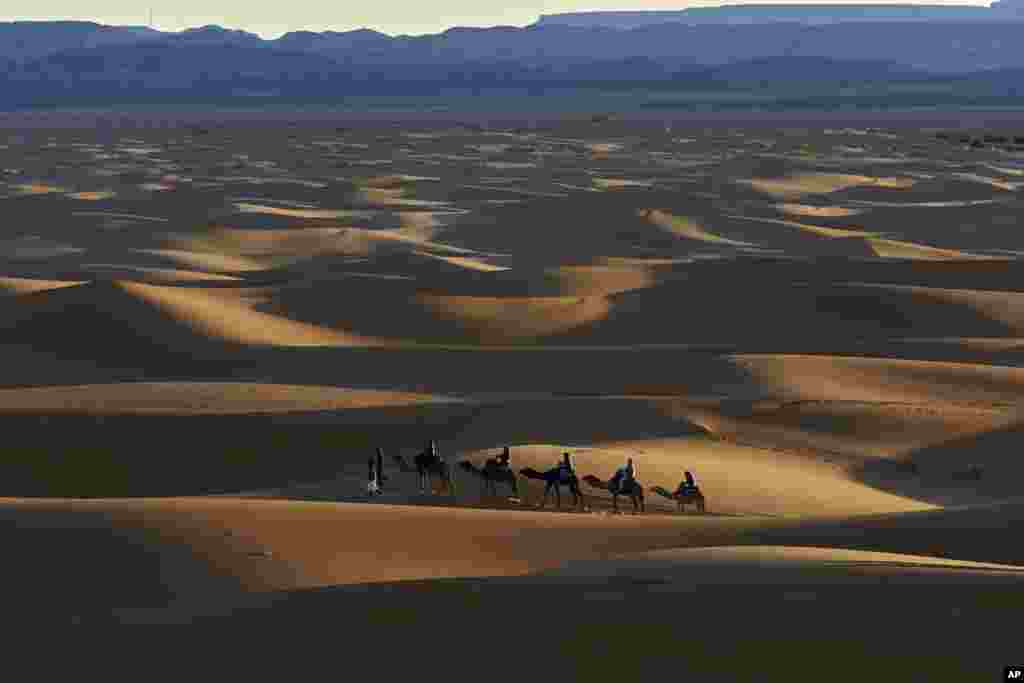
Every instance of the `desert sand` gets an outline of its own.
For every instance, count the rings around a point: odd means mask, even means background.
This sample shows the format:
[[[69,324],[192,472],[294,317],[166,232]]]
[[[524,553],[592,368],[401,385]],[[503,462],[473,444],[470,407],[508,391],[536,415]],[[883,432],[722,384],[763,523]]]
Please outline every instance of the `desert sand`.
[[[494,647],[554,649],[552,669],[577,678],[684,672],[703,680],[815,680],[820,667],[841,661],[850,679],[960,680],[993,675],[1014,658],[1013,626],[1024,578],[1020,450],[1024,445],[1024,284],[1019,269],[1021,200],[1009,152],[942,145],[923,132],[807,130],[777,134],[737,129],[726,138],[698,129],[666,135],[660,126],[575,120],[524,130],[431,125],[330,127],[234,124],[211,128],[31,129],[0,149],[0,260],[0,515],[5,543],[4,594],[10,618],[50,624],[183,623],[214,628],[305,624],[327,617],[368,652],[401,640],[416,657],[381,659],[382,677],[460,643],[459,672]],[[579,474],[605,481],[631,457],[644,491],[644,510],[584,482],[579,506],[563,486],[557,499],[519,470],[549,471],[568,450]],[[433,439],[453,471],[451,488],[432,477],[428,491],[393,456],[411,461]],[[461,461],[478,466],[509,445],[516,489],[501,481],[494,496]],[[694,474],[707,503],[703,514],[654,492],[675,489],[687,470]],[[367,462],[378,447],[385,451],[383,493],[367,495]],[[544,664],[514,653],[499,660],[526,671]]]

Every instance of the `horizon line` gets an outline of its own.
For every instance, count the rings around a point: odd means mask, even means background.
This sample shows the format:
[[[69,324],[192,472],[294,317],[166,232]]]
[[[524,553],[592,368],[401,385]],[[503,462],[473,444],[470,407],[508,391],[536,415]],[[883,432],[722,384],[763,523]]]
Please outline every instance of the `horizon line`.
[[[795,1],[774,0],[755,0],[744,2],[726,2],[697,5],[673,9],[662,8],[640,9],[584,9],[536,14],[532,20],[522,23],[477,24],[473,23],[455,24],[416,31],[390,31],[368,26],[309,28],[278,28],[261,30],[256,26],[241,29],[218,23],[206,23],[176,28],[154,23],[154,18],[162,18],[149,10],[149,23],[107,23],[101,19],[73,18],[18,18],[0,19],[0,24],[84,23],[113,28],[136,29],[148,29],[168,34],[176,34],[211,28],[250,34],[266,41],[273,41],[292,33],[350,33],[360,31],[373,32],[392,38],[440,35],[453,30],[466,29],[527,28],[537,24],[545,17],[569,16],[589,14],[674,14],[696,9],[707,9],[749,7],[805,7],[809,8],[834,7],[915,7],[992,9],[1001,0],[993,0],[986,2],[946,2],[931,0],[916,2],[912,0],[859,2],[847,0],[832,2],[825,0]],[[181,20],[181,16],[171,15],[174,19]]]

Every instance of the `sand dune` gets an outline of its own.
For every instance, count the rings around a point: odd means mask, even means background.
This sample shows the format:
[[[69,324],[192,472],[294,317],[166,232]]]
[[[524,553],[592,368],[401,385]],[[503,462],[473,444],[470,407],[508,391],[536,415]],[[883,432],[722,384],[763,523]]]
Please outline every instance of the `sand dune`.
[[[85,283],[82,281],[72,281],[50,280],[10,277],[0,277],[0,289],[4,289],[15,294],[25,294],[80,285]]]
[[[250,203],[236,203],[234,206],[237,211],[244,213],[255,213],[294,218],[329,219],[348,218],[353,212],[349,210],[311,209],[302,209],[268,206]]]
[[[753,446],[809,453],[822,453],[850,458],[899,458],[921,448],[961,436],[981,433],[1010,423],[1016,419],[1014,411],[989,408],[941,407],[926,403],[879,403],[811,400],[807,401],[722,401],[716,404],[695,405],[684,412],[689,418],[720,438]]]
[[[936,405],[999,406],[1015,406],[1020,403],[1024,369],[973,364],[830,356],[770,355],[738,355],[733,360],[748,370],[769,389],[794,400],[836,400],[878,402],[905,402]]]
[[[799,216],[827,218],[840,217],[846,217],[860,214],[864,210],[833,206],[813,206],[795,203],[784,203],[777,205],[778,209],[787,214]]]
[[[984,650],[986,666],[1013,658],[994,651],[1022,584],[1020,452],[1024,442],[1024,295],[1015,258],[1021,250],[1013,231],[1019,175],[999,149],[954,149],[919,130],[680,131],[676,148],[666,127],[579,115],[503,131],[499,122],[412,134],[384,119],[341,129],[338,119],[304,125],[213,126],[203,132],[145,125],[77,149],[58,126],[5,140],[7,191],[0,305],[1,486],[13,497],[0,501],[10,620],[190,623],[192,617],[217,616],[221,634],[240,624],[303,626],[321,615],[370,643],[419,647],[436,637],[429,655],[493,651],[495,632],[525,639],[510,660],[555,644],[573,679],[672,672],[702,681],[725,668],[763,679],[819,656],[848,672],[856,660],[925,661],[957,680],[973,680],[948,662]],[[606,479],[630,457],[644,486],[674,489],[687,469],[698,478],[709,512],[676,512],[673,501],[648,492],[646,514],[613,515],[608,491],[586,486],[584,511],[538,510],[543,484],[519,478],[521,500],[487,496],[478,475],[456,469],[456,496],[421,494],[416,475],[393,466],[391,455],[413,456],[432,438],[449,461],[483,461],[510,445],[513,468],[549,469],[569,450],[580,474]],[[385,492],[377,499],[366,495],[367,457],[385,448]],[[932,680],[917,662],[889,677]]]
[[[935,505],[880,491],[857,480],[845,467],[804,455],[719,441],[696,435],[677,437],[653,434],[642,440],[608,440],[585,446],[563,446],[531,443],[512,445],[514,468],[528,466],[543,470],[556,466],[561,451],[572,452],[579,476],[590,475],[606,480],[629,458],[633,458],[645,487],[659,486],[673,491],[682,479],[684,470],[694,473],[708,502],[708,509],[716,513],[785,516],[833,516],[934,509]],[[486,423],[486,411],[466,427],[458,439],[463,443]],[[609,492],[584,486],[583,491],[588,500],[600,500],[605,508],[610,501]],[[653,510],[672,510],[672,503],[649,493],[646,500]],[[546,409],[555,414],[568,415],[570,408],[551,403]],[[542,495],[541,486],[531,486],[530,501],[539,501]],[[504,414],[509,417],[528,414],[510,406]],[[620,499],[620,508],[631,509],[629,501]],[[660,411],[673,410],[662,402]],[[468,485],[475,490],[476,481]]]
[[[835,228],[806,224],[793,221],[758,217],[754,217],[735,215],[729,215],[728,218],[776,224],[797,228],[806,232],[825,237],[838,238],[867,238],[876,237],[878,233],[872,233],[858,230]]]
[[[1011,334],[1024,331],[1024,293],[1001,291],[965,290],[874,284],[863,284],[858,286],[896,292],[906,292],[941,302],[964,306],[979,313],[985,317],[1003,324]]]
[[[676,216],[664,211],[655,209],[647,210],[639,210],[638,215],[648,220],[655,225],[678,237],[716,244],[745,247],[755,246],[751,243],[725,238],[707,231],[697,222],[685,217]]]
[[[732,585],[744,582],[792,584],[795,579],[807,587],[825,584],[848,585],[857,578],[872,582],[880,576],[897,577],[902,574],[906,579],[969,583],[992,577],[1024,581],[1024,568],[1017,565],[955,560],[917,555],[828,548],[759,545],[755,546],[727,546],[665,550],[623,556],[608,562],[572,562],[557,570],[546,572],[546,576],[565,578],[571,576],[579,578],[628,574],[639,578],[642,574],[671,571],[680,581],[692,574],[704,585],[712,585],[719,582]]]
[[[108,276],[115,273],[118,279],[137,280],[149,282],[168,283],[204,281],[217,281],[222,282],[229,281],[238,282],[241,278],[215,273],[208,273],[192,270],[146,267],[121,264],[100,264],[88,263],[81,266],[85,269],[97,270]]]
[[[74,413],[94,415],[112,414],[179,415],[201,414],[206,415],[301,412],[420,404],[430,402],[449,402],[454,399],[409,393],[361,390],[324,386],[293,386],[242,382],[219,383],[198,382],[176,383],[133,382],[102,385],[59,386],[16,389],[0,389],[0,413]]]
[[[450,264],[462,267],[471,270],[486,272],[497,272],[509,270],[508,267],[492,264],[478,258],[437,255],[422,251],[414,251],[415,255],[424,256],[430,258],[436,258]]]
[[[122,282],[118,285],[129,293],[164,310],[172,316],[187,323],[201,333],[218,338],[245,344],[285,346],[297,346],[364,345],[378,343],[374,340],[257,311],[242,297],[225,297],[195,288],[184,288],[161,286],[132,282]]]
[[[964,251],[949,249],[943,249],[915,243],[885,239],[872,238],[867,241],[877,255],[888,258],[898,258],[936,260],[949,259],[953,260],[972,259],[988,259],[993,257],[972,254]]]
[[[130,548],[131,532],[148,540],[143,547],[156,558],[143,578],[155,594],[161,580],[178,599],[207,597],[206,586],[234,585],[249,592],[420,578],[522,574],[533,569],[552,568],[565,559],[593,556],[593,544],[619,538],[624,548],[664,547],[678,541],[680,520],[654,517],[635,523],[593,515],[541,515],[527,512],[275,501],[223,498],[185,498],[177,499],[70,501],[4,501],[7,515],[36,517],[41,529],[99,524],[100,515],[106,521],[108,538],[129,537],[121,546],[121,554]],[[122,607],[125,596],[118,595],[119,571],[104,561],[110,578],[94,588],[109,605]],[[401,548],[401,560],[380,564],[382,538],[393,548]],[[729,529],[735,521],[706,519],[690,523],[697,526]],[[191,561],[169,566],[166,561],[184,551]],[[210,576],[213,580],[195,583],[194,574]],[[126,570],[139,571],[132,563],[125,563]]]
[[[916,182],[911,178],[885,177],[871,177],[859,175],[816,173],[801,173],[782,178],[758,178],[740,181],[763,193],[788,198],[798,198],[806,195],[831,193],[854,187],[868,186],[891,189],[907,189],[913,187]]]
[[[644,288],[654,285],[656,281],[653,267],[644,267],[644,264],[628,265],[610,265],[564,266],[547,271],[562,283],[564,293],[568,295],[604,295]]]
[[[473,251],[431,241],[437,230],[433,217],[415,218],[403,215],[402,220],[406,227],[395,229],[335,228],[269,229],[248,230],[233,228],[217,228],[201,236],[178,241],[174,244],[196,256],[190,258],[200,264],[205,258],[211,265],[232,266],[237,271],[244,266],[249,270],[287,265],[324,255],[368,256],[378,251],[405,247],[421,251],[429,249],[444,252],[448,255],[470,255]],[[177,257],[179,251],[164,251],[158,253]],[[224,262],[218,265],[216,255],[222,255]],[[180,260],[188,260],[189,256],[179,256]]]
[[[263,270],[263,265],[253,259],[216,253],[192,251],[181,249],[144,249],[140,252],[167,258],[186,266],[216,272],[237,273]]]
[[[417,300],[427,309],[442,318],[454,321],[461,327],[471,331],[481,339],[489,342],[528,339],[556,334],[603,319],[609,312],[609,301],[601,296],[511,298],[420,295]]]

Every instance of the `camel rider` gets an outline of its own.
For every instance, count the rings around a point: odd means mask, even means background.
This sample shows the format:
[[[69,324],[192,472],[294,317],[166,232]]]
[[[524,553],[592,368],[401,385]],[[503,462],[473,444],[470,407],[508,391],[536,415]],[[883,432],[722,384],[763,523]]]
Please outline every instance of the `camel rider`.
[[[614,490],[627,490],[631,489],[636,480],[637,473],[637,469],[631,458],[627,458],[627,463],[618,469],[613,477],[610,488]]]
[[[569,452],[564,452],[562,461],[559,464],[559,482],[567,485],[575,475],[575,469]]]
[[[510,460],[510,447],[507,446],[503,448],[503,452],[499,455],[497,460],[500,467],[506,469],[511,469]]]
[[[684,495],[691,494],[696,491],[697,488],[694,477],[690,471],[685,471],[683,480],[679,485],[677,491],[677,495]]]

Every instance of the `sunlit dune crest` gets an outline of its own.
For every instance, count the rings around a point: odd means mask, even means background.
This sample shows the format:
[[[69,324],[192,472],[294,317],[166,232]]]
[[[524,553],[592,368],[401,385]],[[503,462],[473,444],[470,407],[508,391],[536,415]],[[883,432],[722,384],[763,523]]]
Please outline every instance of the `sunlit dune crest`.
[[[354,212],[347,210],[308,209],[277,207],[244,202],[234,203],[235,210],[244,213],[257,213],[285,217],[319,219],[333,219],[350,217]]]
[[[907,402],[867,402],[852,400],[789,400],[736,401],[724,400],[712,405],[693,405],[682,409],[688,418],[719,438],[753,446],[811,453],[829,453],[855,458],[899,458],[929,446],[1003,427],[1015,421],[1014,411],[1003,408],[954,406]]]
[[[650,267],[645,267],[641,264],[621,264],[615,265],[610,263],[606,265],[571,266],[561,266],[548,272],[560,279],[567,294],[611,294],[649,287],[655,283],[656,279]]]
[[[181,249],[141,249],[140,252],[168,258],[191,268],[220,272],[246,272],[263,270],[265,266],[255,260],[242,257],[210,252],[193,251]]]
[[[782,225],[797,228],[804,231],[825,237],[834,238],[855,238],[860,237],[867,238],[877,236],[877,233],[871,233],[858,230],[838,228],[833,228],[801,223],[787,220],[745,216],[735,215],[727,215],[728,218]]]
[[[123,281],[118,283],[124,290],[164,310],[174,317],[187,323],[198,331],[209,336],[243,344],[281,346],[364,346],[374,344],[373,340],[255,310],[254,305],[246,301],[241,292],[236,298],[229,298],[222,292],[216,294],[196,288],[171,287]]]
[[[889,177],[872,177],[859,175],[816,173],[803,173],[780,178],[759,178],[737,181],[742,184],[747,184],[762,193],[785,197],[797,197],[810,194],[826,194],[854,187],[868,186],[892,189],[909,189],[917,182],[911,178]]]
[[[997,257],[974,254],[958,250],[938,248],[910,242],[876,238],[871,238],[867,241],[873,251],[880,257],[931,260],[960,260],[964,259],[983,260],[989,260]]]
[[[972,406],[1018,405],[1024,395],[1024,368],[938,361],[925,361],[848,356],[783,354],[739,354],[730,358],[763,386],[768,395],[796,400],[836,400],[882,402],[907,402]]]
[[[506,298],[465,296],[446,296],[422,294],[417,297],[420,304],[437,315],[454,321],[474,332],[487,341],[527,339],[563,333],[586,324],[605,319],[611,307],[608,300],[601,296],[567,297],[510,297]]]
[[[155,414],[242,414],[300,412],[385,407],[455,401],[449,398],[425,394],[357,389],[329,386],[310,386],[237,382],[127,382],[123,383],[5,389],[0,389],[0,413]]]
[[[653,224],[678,237],[716,244],[747,247],[756,246],[751,243],[725,238],[707,231],[696,220],[686,217],[676,216],[666,211],[655,209],[642,209],[637,212],[639,216],[645,218]]]
[[[85,284],[85,281],[73,281],[49,280],[9,277],[0,277],[0,289],[7,290],[12,293],[17,294],[28,294],[36,292],[75,286]]]
[[[795,203],[784,203],[777,205],[778,209],[787,214],[798,216],[830,218],[833,217],[845,217],[860,214],[864,210],[833,206],[813,206]]]
[[[448,207],[448,202],[414,199],[405,197],[405,187],[365,187],[358,190],[354,195],[355,199],[363,204],[372,206],[419,207]]]
[[[606,563],[588,562],[568,564],[563,568],[549,573],[554,576],[622,574],[632,569],[666,570],[676,567],[682,574],[681,579],[692,573],[700,576],[701,584],[729,583],[737,581],[736,570],[747,570],[749,581],[793,581],[793,574],[775,574],[784,569],[834,570],[828,573],[819,573],[812,577],[801,574],[801,581],[810,581],[810,585],[848,580],[850,570],[874,575],[902,571],[938,570],[959,575],[966,581],[977,580],[977,572],[1001,572],[1024,575],[1024,568],[1018,565],[970,561],[920,555],[827,547],[799,546],[746,545],[671,549],[619,556]],[[719,573],[714,570],[730,570]]]
[[[492,264],[478,258],[454,256],[446,256],[417,250],[412,253],[422,256],[436,259],[471,270],[483,272],[496,272],[509,270],[509,267]]]

